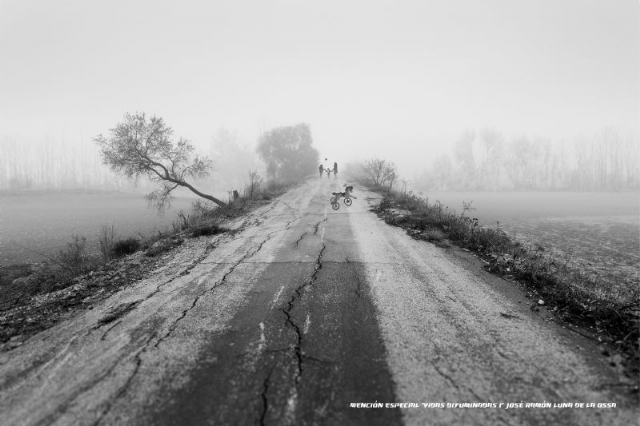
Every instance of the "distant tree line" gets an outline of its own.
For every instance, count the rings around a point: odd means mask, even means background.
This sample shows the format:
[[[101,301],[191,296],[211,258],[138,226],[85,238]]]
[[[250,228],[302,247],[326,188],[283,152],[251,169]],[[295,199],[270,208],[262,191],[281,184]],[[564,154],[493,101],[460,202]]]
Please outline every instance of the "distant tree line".
[[[70,141],[63,138],[57,138],[45,137],[41,140],[27,143],[23,140],[3,136],[0,140],[0,190],[57,189],[120,189],[132,187],[124,180],[115,178],[108,168],[102,165],[98,151],[92,141]]]
[[[502,133],[493,129],[484,129],[478,132],[471,130],[464,132],[453,146],[453,156],[442,155],[434,159],[432,167],[418,178],[417,187],[432,190],[552,190],[607,191],[640,188],[640,143],[637,135],[624,135],[608,127],[589,138],[583,137],[575,139],[571,144],[554,143],[549,138],[535,137],[515,137],[507,139]]]

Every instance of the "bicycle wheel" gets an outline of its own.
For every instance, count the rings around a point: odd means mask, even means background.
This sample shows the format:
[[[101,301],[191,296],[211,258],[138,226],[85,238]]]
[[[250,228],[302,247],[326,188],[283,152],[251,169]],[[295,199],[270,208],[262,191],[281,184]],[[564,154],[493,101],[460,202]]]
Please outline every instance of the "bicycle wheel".
[[[332,204],[332,208],[335,210],[338,210],[340,207],[339,203],[336,202]]]
[[[345,198],[344,201],[345,205],[350,206],[351,206],[352,202],[353,201],[349,198]]]

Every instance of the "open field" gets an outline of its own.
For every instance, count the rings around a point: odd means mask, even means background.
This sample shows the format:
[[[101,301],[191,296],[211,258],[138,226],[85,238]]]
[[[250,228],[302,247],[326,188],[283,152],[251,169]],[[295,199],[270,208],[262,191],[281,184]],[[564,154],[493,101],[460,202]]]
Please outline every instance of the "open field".
[[[476,209],[465,214],[471,217],[477,217],[482,225],[489,227],[499,226],[518,239],[553,251],[566,261],[590,271],[607,280],[622,280],[637,285],[640,272],[640,195],[633,192],[604,193],[543,192],[435,192],[418,194],[429,199],[429,205],[438,201],[461,214],[464,202],[472,202],[472,207]]]
[[[65,193],[42,193],[11,195],[0,195],[0,265],[5,266],[11,264],[45,260],[44,256],[34,253],[40,252],[49,256],[57,254],[74,235],[84,236],[87,240],[87,247],[90,252],[99,252],[98,234],[102,225],[114,226],[118,237],[136,236],[140,233],[147,235],[170,228],[180,210],[189,210],[193,198],[178,197],[170,208],[161,217],[154,209],[149,209],[143,195],[117,192],[95,193],[63,192]]]

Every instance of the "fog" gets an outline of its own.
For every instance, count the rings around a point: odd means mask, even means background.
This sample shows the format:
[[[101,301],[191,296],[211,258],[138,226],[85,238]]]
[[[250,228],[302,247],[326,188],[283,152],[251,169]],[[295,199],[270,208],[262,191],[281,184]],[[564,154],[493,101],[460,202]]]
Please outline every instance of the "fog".
[[[5,180],[8,168],[37,170],[32,186],[57,187],[65,172],[78,181],[74,185],[117,182],[101,165],[92,138],[108,132],[128,111],[159,115],[180,135],[191,140],[201,152],[213,156],[219,177],[229,173],[229,158],[220,157],[220,135],[224,135],[248,160],[232,169],[261,167],[253,155],[257,138],[266,128],[308,122],[321,157],[343,164],[379,156],[395,163],[404,178],[417,182],[447,154],[453,160],[456,146],[465,134],[481,135],[488,129],[500,134],[506,145],[522,139],[534,145],[551,145],[555,152],[565,151],[574,170],[581,144],[594,148],[601,132],[615,133],[629,152],[637,153],[640,59],[639,2],[630,0],[496,1],[461,0],[447,1],[245,1],[223,2],[193,1],[0,1],[0,143]],[[486,163],[486,147],[481,137],[472,139],[478,168]],[[35,160],[47,152],[52,181]],[[83,167],[92,171],[83,178],[77,176]],[[594,165],[601,152],[591,148]],[[238,186],[234,179],[219,186]]]

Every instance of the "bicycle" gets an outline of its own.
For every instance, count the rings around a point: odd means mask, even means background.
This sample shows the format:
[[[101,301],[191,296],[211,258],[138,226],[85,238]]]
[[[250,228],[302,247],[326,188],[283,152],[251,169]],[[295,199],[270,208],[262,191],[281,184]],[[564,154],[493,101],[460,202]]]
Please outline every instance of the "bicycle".
[[[344,193],[340,192],[333,192],[332,194],[334,195],[330,200],[331,205],[334,210],[338,210],[340,208],[340,204],[338,202],[339,197],[343,197],[343,201],[346,206],[351,206],[352,204],[352,200],[349,196]]]

